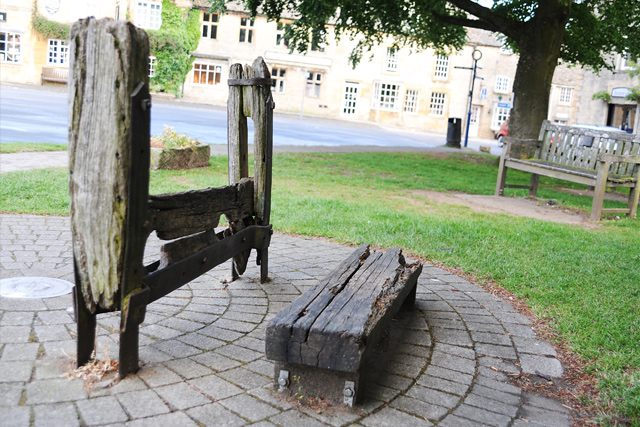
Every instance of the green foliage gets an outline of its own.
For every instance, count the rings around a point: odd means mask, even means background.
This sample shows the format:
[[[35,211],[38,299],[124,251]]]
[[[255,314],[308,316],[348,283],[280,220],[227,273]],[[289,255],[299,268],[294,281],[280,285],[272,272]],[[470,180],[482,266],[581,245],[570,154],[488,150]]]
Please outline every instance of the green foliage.
[[[180,148],[193,147],[198,145],[201,143],[196,139],[190,138],[183,134],[178,134],[173,127],[164,125],[163,133],[160,135],[155,135],[151,137],[151,146],[162,148]]]
[[[592,95],[592,100],[602,100],[608,103],[611,99],[611,96],[609,92],[605,91],[599,91],[601,92],[597,92]]]
[[[636,86],[631,89],[631,93],[626,96],[626,99],[640,104],[640,86]],[[640,67],[638,63],[633,61],[629,61],[628,64],[631,68],[628,71],[629,77],[633,79],[639,75],[640,75]]]
[[[65,40],[69,38],[70,25],[53,21],[52,21],[44,17],[37,12],[35,8],[32,17],[31,24],[33,29],[47,39],[60,39]]]
[[[173,93],[176,97],[180,95],[180,89],[191,67],[193,59],[189,54],[196,49],[200,38],[200,32],[199,10],[195,9],[187,10],[182,10],[169,0],[163,0],[162,11],[162,22],[160,30],[147,30],[150,42],[150,53],[157,58],[156,75],[150,79],[151,89],[157,92]]]

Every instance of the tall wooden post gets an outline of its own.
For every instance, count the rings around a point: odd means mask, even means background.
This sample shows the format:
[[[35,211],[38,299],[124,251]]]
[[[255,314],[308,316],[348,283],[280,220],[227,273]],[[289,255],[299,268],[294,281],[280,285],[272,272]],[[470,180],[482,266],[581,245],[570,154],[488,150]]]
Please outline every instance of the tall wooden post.
[[[251,66],[247,65],[243,70],[239,63],[232,65],[229,78],[228,119],[229,168],[229,180],[230,184],[237,182],[242,178],[248,176],[247,126],[246,117],[251,117],[254,123],[254,204],[256,221],[257,225],[268,225],[270,221],[271,190],[272,178],[273,113],[274,105],[271,95],[271,78],[269,70],[262,57],[258,57]],[[268,249],[258,250],[258,261],[261,266],[261,281],[266,282],[268,275]],[[234,264],[232,268],[232,275],[235,280],[244,271],[248,254],[242,254],[234,258]]]
[[[129,327],[141,318],[130,310],[130,296],[142,292],[143,253],[146,236],[144,226],[147,216],[149,169],[149,122],[148,67],[149,45],[146,33],[130,23],[88,18],[74,23],[70,35],[69,139],[70,169],[69,187],[71,198],[71,226],[76,277],[76,304],[78,312],[78,365],[84,364],[91,353],[95,331],[95,314],[122,309],[123,315],[122,332],[134,333],[137,344],[137,326]],[[127,369],[138,369],[128,365],[125,359]]]

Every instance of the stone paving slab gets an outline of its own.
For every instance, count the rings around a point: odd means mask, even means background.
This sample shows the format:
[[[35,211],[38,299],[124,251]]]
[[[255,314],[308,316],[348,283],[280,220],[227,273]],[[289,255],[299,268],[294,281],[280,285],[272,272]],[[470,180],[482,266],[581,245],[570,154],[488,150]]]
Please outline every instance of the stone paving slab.
[[[230,284],[230,264],[222,265],[149,306],[140,333],[140,371],[119,382],[108,378],[90,387],[64,376],[71,371],[75,348],[71,295],[45,299],[0,299],[0,421],[13,426],[51,425],[202,426],[296,426],[349,425],[372,426],[394,425],[439,426],[514,425],[571,426],[571,413],[561,403],[526,392],[508,383],[506,373],[537,372],[559,378],[563,372],[552,346],[538,339],[528,320],[503,301],[466,280],[431,266],[425,266],[418,283],[416,310],[401,315],[393,324],[370,369],[371,383],[364,403],[353,408],[332,408],[320,411],[302,407],[283,398],[273,388],[273,364],[264,357],[265,326],[273,316],[352,252],[354,248],[322,240],[274,234],[270,251],[270,283],[259,284],[259,269],[253,261],[243,277]],[[68,217],[0,214],[0,278],[40,275],[74,282]],[[119,313],[98,315],[98,358],[117,358]],[[153,260],[159,249],[159,242],[151,237],[147,246],[146,262]]]

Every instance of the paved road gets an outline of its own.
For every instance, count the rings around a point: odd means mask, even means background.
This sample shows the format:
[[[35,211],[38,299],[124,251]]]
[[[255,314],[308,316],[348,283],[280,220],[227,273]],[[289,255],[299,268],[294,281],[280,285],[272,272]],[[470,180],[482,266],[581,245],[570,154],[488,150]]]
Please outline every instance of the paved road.
[[[570,427],[571,412],[562,403],[525,391],[509,383],[508,374],[539,372],[555,379],[563,374],[553,346],[538,339],[527,318],[516,312],[512,306],[462,278],[427,264],[419,278],[416,309],[393,322],[387,346],[382,348],[368,374],[372,380],[364,403],[352,409],[308,408],[279,396],[272,386],[274,367],[264,356],[265,328],[271,318],[352,252],[353,248],[327,241],[274,234],[270,250],[269,283],[259,284],[259,271],[252,259],[244,277],[229,284],[230,266],[226,263],[150,305],[141,331],[140,356],[142,367],[138,373],[116,383],[111,376],[87,388],[80,379],[66,379],[75,351],[75,326],[69,307],[73,306],[70,295],[41,299],[0,298],[0,417],[3,426],[77,425],[164,426],[345,426],[490,426]],[[70,225],[67,217],[20,215],[0,215],[0,279],[24,276],[42,276],[73,281]],[[98,315],[98,358],[118,357],[119,314]],[[152,237],[147,247],[147,263],[159,255],[159,242]]]
[[[445,145],[446,137],[442,135],[408,131],[392,127],[383,127],[369,123],[364,124],[316,117],[305,117],[301,120],[297,115],[277,114],[277,105],[274,120],[274,146],[326,146],[331,147],[348,145],[357,146],[410,147],[418,149]],[[67,94],[65,88],[61,88],[3,84],[0,88],[0,142],[34,142],[67,143]],[[226,144],[226,108],[197,104],[164,96],[155,96],[153,104],[151,130],[152,134],[161,133],[164,124],[172,126],[179,132],[186,134],[208,144]],[[472,139],[469,147],[477,151],[480,144],[490,145],[494,154],[500,154],[495,141]],[[249,131],[252,132],[252,123],[249,119]]]

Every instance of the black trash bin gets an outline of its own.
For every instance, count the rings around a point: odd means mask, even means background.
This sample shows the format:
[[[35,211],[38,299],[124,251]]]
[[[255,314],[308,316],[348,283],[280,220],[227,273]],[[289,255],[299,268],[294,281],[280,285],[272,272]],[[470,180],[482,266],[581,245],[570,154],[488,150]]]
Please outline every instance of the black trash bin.
[[[447,139],[446,146],[456,148],[461,148],[461,135],[462,119],[455,117],[449,117],[448,122]]]

